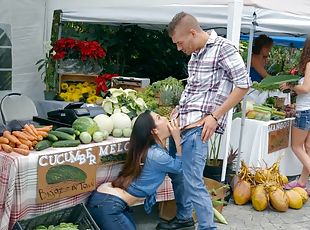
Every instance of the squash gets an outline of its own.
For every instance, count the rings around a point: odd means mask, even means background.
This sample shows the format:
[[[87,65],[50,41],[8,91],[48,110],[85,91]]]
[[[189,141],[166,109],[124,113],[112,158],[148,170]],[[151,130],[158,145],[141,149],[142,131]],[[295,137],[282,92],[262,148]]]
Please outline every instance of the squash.
[[[100,114],[93,118],[93,119],[96,123],[100,131],[107,131],[108,133],[108,135],[112,133],[113,129],[113,121],[108,115],[102,114]]]
[[[111,115],[111,119],[113,120],[113,129],[120,129],[122,130],[126,128],[131,128],[131,120],[129,116],[127,114],[123,113],[115,113]]]

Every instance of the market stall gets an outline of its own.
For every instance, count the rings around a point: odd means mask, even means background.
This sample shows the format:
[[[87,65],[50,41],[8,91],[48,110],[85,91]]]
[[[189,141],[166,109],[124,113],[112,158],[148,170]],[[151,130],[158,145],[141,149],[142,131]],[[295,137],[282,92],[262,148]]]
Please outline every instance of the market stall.
[[[303,167],[300,162],[292,151],[290,145],[290,133],[292,118],[287,118],[283,120],[273,121],[261,121],[253,119],[245,119],[244,134],[244,139],[241,148],[241,159],[243,159],[247,165],[257,167],[264,167],[266,163],[269,167],[278,160],[281,159],[280,164],[280,172],[287,176],[291,176],[298,175]],[[234,149],[238,148],[241,119],[237,118],[233,120],[232,125],[231,139],[230,143],[233,148]]]
[[[126,150],[128,143],[128,138],[116,138],[110,137],[106,140],[99,143],[92,143],[75,147],[65,148],[50,148],[37,152],[33,151],[27,156],[22,156],[16,153],[8,154],[0,151],[0,168],[1,172],[0,183],[0,230],[10,229],[17,220],[22,219],[29,218],[75,205],[86,201],[92,189],[101,183],[113,180],[118,174],[122,165],[120,162],[108,161],[103,161],[98,158],[101,163],[93,168],[95,179],[95,184],[78,183],[67,182],[60,184],[52,190],[52,184],[45,188],[43,183],[38,184],[44,172],[40,170],[40,161],[42,166],[46,164],[49,156],[60,156],[65,153],[80,154],[84,154],[85,159],[90,159],[91,153],[104,156],[117,156]],[[166,179],[157,191],[157,201],[173,200],[174,197],[170,179]],[[80,157],[80,162],[84,157]],[[85,152],[88,151],[88,156]],[[51,192],[54,191],[53,196]],[[49,189],[48,191],[43,189]]]

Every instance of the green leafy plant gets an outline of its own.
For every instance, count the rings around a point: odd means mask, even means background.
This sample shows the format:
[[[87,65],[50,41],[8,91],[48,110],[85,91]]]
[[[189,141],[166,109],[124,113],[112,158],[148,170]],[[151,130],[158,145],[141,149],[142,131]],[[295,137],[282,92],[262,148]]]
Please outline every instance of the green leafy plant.
[[[147,109],[147,107],[143,99],[142,98],[137,96],[137,92],[136,91],[131,89],[127,89],[123,90],[122,88],[116,89],[118,88],[111,88],[108,90],[110,94],[111,95],[107,97],[103,100],[102,105],[104,110],[109,114],[120,112],[127,114],[131,119]]]
[[[44,48],[45,58],[43,58],[39,60],[34,64],[38,66],[38,72],[41,72],[41,77],[46,87],[46,91],[54,91],[56,88],[56,82],[55,73],[56,75],[55,68],[55,60],[51,57],[52,55],[52,51],[51,53],[52,47],[50,41],[44,43]]]

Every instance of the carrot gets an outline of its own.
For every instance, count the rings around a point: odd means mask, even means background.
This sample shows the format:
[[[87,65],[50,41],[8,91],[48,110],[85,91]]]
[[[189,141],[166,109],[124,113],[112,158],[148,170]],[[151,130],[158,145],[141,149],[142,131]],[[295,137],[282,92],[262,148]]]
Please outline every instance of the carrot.
[[[8,144],[9,142],[10,141],[6,138],[1,136],[0,139],[0,143],[3,144]]]
[[[43,131],[47,132],[51,130],[52,130],[53,126],[54,125],[47,125],[49,126],[37,127],[36,126],[36,130],[39,131]]]
[[[32,142],[29,140],[20,139],[21,143],[28,146],[29,147],[31,147],[32,146]]]
[[[28,150],[29,150],[29,146],[28,146],[24,144],[20,144],[22,145],[18,145],[17,148]]]
[[[27,139],[31,141],[36,140],[36,138],[38,137],[34,136],[28,132],[24,130],[23,129],[23,133],[28,137]]]
[[[17,144],[21,144],[21,143],[15,136],[10,133],[12,132],[10,132],[6,130],[6,131],[3,132],[3,136],[9,140],[9,141]]]
[[[25,156],[29,155],[30,151],[28,150],[23,149],[19,148],[13,148],[13,151]]]
[[[7,144],[13,148],[16,147],[16,143],[10,141],[10,142]]]
[[[34,126],[33,124],[29,124],[29,126],[32,130],[34,134],[38,136],[38,134],[37,130]]]
[[[2,149],[7,153],[11,153],[13,150],[14,149],[10,146],[6,144],[1,144]]]
[[[49,134],[45,131],[41,131],[39,130],[37,131],[38,135],[37,136],[47,137],[48,135]]]
[[[31,125],[25,124],[24,127],[25,131],[26,131],[32,135],[32,136],[36,137],[36,134],[35,134],[30,126]]]
[[[27,134],[26,136],[23,132],[19,131],[13,131],[12,134],[18,138],[20,139],[21,138],[27,140],[28,139]]]
[[[39,142],[37,141],[33,141],[32,144],[32,146],[34,146]]]
[[[39,135],[37,136],[37,140],[40,140],[38,141],[43,140],[43,136]]]

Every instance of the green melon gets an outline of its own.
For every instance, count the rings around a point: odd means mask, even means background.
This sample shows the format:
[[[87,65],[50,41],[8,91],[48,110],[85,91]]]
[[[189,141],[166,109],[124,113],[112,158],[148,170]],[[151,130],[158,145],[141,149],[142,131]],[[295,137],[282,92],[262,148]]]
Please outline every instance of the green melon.
[[[99,130],[99,129],[96,123],[92,118],[88,117],[79,117],[73,122],[72,127],[73,129],[77,130],[81,133],[83,132],[87,132],[91,135],[95,132]]]

